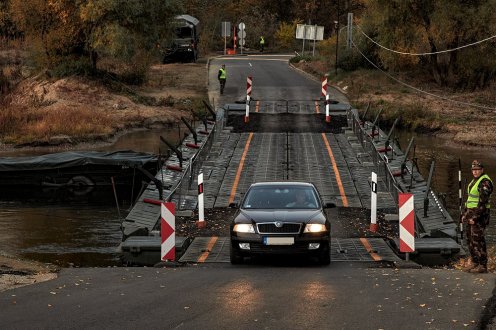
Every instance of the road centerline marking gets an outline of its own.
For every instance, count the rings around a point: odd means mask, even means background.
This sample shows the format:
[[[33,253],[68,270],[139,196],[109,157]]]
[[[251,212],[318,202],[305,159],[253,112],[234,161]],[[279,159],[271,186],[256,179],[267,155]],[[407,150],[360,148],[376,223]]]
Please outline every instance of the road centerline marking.
[[[374,252],[371,246],[369,241],[365,238],[360,238],[360,240],[363,245],[372,258],[376,261],[380,261],[383,259],[375,252]]]
[[[250,133],[243,152],[238,168],[231,192],[229,199],[228,204],[231,204],[234,200],[237,188],[243,168],[245,159],[253,136],[253,133]]]
[[[333,170],[335,175],[339,190],[342,201],[344,207],[348,207],[348,203],[347,199],[341,179],[340,175],[334,156],[328,140],[325,134],[326,133],[321,133],[332,164]]]
[[[217,241],[218,239],[218,237],[214,236],[209,240],[206,251],[202,253],[203,254],[199,257],[197,262],[202,263],[207,259],[213,247]]]

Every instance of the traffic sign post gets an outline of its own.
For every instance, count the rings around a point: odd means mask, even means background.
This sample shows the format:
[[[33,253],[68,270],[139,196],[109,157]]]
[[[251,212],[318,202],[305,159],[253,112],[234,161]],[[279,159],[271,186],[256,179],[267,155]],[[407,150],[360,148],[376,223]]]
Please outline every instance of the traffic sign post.
[[[399,228],[400,248],[400,252],[406,253],[406,260],[409,261],[409,253],[414,252],[415,250],[415,240],[414,235],[415,231],[414,226],[414,199],[413,194],[409,193],[399,193]]]
[[[222,22],[222,26],[221,33],[222,37],[224,37],[224,55],[226,55],[227,45],[227,37],[230,37],[231,35],[231,23],[229,22]]]
[[[175,261],[175,203],[166,202],[161,204],[161,261]]]

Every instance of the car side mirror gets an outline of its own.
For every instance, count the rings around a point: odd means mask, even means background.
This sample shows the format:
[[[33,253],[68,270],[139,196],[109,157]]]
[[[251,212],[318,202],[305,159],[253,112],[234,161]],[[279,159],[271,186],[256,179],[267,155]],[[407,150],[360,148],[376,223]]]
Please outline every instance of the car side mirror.
[[[336,206],[336,204],[331,202],[328,202],[324,204],[324,208],[335,208]]]
[[[229,208],[238,208],[239,207],[238,203],[234,202],[232,202],[229,204]]]

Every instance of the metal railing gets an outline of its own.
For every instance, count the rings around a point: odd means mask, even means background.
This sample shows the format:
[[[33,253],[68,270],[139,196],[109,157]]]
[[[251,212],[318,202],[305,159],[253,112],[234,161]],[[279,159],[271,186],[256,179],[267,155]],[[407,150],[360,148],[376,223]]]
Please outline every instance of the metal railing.
[[[185,195],[188,195],[189,190],[194,189],[193,184],[201,169],[204,161],[207,157],[214,141],[222,129],[222,117],[220,117],[215,121],[211,130],[203,143],[194,156],[183,162],[183,168],[181,177],[174,187],[170,191],[170,193],[164,198],[169,201],[173,199],[177,200],[177,207],[180,211],[182,208],[182,202]]]
[[[368,123],[362,122],[359,117],[358,111],[355,109],[350,109],[347,113],[348,124],[352,129],[354,133],[357,137],[365,152],[366,152],[371,156],[372,160],[375,165],[378,176],[384,183],[387,189],[391,194],[397,206],[398,204],[398,192],[403,192],[399,186],[387,163],[379,151],[377,150],[372,137],[367,133]]]

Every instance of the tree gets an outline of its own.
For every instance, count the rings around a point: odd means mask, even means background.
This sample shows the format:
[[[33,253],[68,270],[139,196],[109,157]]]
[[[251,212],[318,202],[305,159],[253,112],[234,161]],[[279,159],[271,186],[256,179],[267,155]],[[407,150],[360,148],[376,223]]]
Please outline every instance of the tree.
[[[432,53],[452,49],[472,43],[495,34],[495,24],[491,14],[496,11],[496,2],[492,0],[479,0],[470,2],[463,0],[441,0],[437,1],[427,0],[367,0],[367,12],[363,19],[363,25],[367,33],[374,37],[380,44],[392,49],[413,53]],[[414,57],[410,56],[403,56],[381,49],[377,49],[378,56],[385,68],[402,70],[420,66],[426,70],[439,85],[462,88],[484,87],[494,76],[496,63],[493,56],[495,48],[491,42],[482,45],[451,52]],[[479,54],[476,61],[474,54]]]
[[[180,11],[179,1],[146,0],[10,0],[12,17],[15,22],[25,33],[36,50],[41,51],[43,64],[50,68],[73,63],[88,64],[92,70],[97,70],[98,60],[103,56],[110,56],[129,64],[133,63],[140,52],[155,52],[157,43],[163,38],[167,37],[171,27],[172,18]]]

